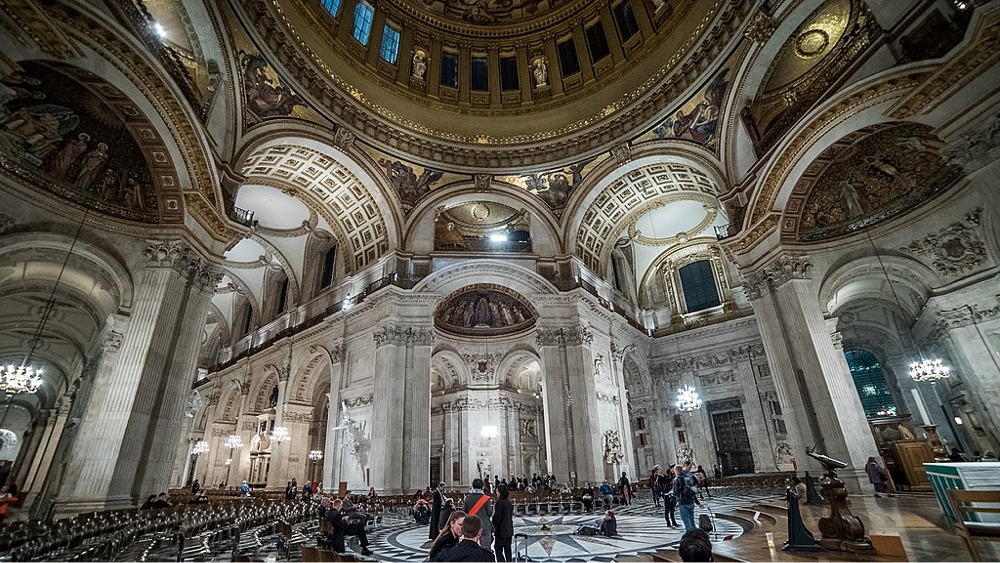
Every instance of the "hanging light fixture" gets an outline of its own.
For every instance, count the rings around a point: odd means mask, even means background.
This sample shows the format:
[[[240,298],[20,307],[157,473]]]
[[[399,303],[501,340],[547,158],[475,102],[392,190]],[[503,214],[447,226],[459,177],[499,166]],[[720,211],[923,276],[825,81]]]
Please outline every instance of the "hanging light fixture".
[[[308,459],[313,462],[317,462],[323,459],[323,451],[319,450],[310,450],[308,454]]]
[[[703,402],[694,388],[689,385],[686,385],[678,391],[676,405],[679,410],[691,414],[702,407]]]
[[[191,454],[197,456],[209,452],[209,447],[208,443],[204,440],[198,440],[192,447]]]
[[[490,423],[491,416],[490,395],[490,387],[491,382],[488,381],[486,398],[487,422],[480,430],[480,434],[483,439],[491,440],[499,436],[499,431],[497,426]],[[490,360],[488,345],[488,331],[490,327],[486,326],[487,332],[484,336],[484,359],[480,364],[480,370],[484,372],[489,378]]]
[[[909,374],[912,380],[919,383],[926,382],[933,384],[940,380],[950,378],[950,367],[944,365],[942,360],[937,358],[927,358],[914,338],[913,342],[919,356],[919,361],[911,362]],[[883,272],[886,281],[901,314],[904,311],[897,293],[884,264],[873,241],[870,231],[866,231],[866,235]]]
[[[40,389],[42,382],[42,369],[31,365],[32,360],[48,321],[55,306],[55,295],[79,237],[90,210],[85,209],[68,250],[42,313],[39,324],[32,339],[30,348],[20,365],[8,364],[0,369],[0,389],[4,390],[8,395],[25,394],[35,394]]]

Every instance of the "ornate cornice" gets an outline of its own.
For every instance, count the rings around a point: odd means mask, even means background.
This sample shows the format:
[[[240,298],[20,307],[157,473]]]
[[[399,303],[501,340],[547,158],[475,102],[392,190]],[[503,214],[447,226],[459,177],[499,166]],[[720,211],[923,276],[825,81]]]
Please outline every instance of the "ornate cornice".
[[[366,406],[370,404],[374,401],[374,394],[368,394],[360,396],[347,398],[343,399],[345,405],[349,408],[354,408],[362,406]]]
[[[697,356],[691,356],[650,364],[650,376],[654,378],[666,378],[671,375],[676,375],[687,372],[709,369],[715,369],[731,366],[740,362],[760,358],[765,356],[764,348],[762,343],[743,345],[717,352],[707,352]],[[698,377],[710,378],[715,376],[698,374]],[[731,370],[724,373],[733,373]]]
[[[372,335],[378,349],[387,345],[426,346],[432,346],[435,336],[432,328],[415,327],[402,327],[394,325],[388,325],[376,330]]]
[[[536,341],[539,346],[571,346],[587,344],[591,344],[593,340],[593,334],[588,327],[580,325],[569,327],[551,328],[539,327],[536,334]]]
[[[487,401],[474,398],[460,397],[451,401],[446,401],[432,407],[431,414],[436,415],[453,412],[474,411],[496,411],[517,412],[530,415],[543,415],[543,410],[541,405],[525,403],[513,400],[508,397],[492,397]]]

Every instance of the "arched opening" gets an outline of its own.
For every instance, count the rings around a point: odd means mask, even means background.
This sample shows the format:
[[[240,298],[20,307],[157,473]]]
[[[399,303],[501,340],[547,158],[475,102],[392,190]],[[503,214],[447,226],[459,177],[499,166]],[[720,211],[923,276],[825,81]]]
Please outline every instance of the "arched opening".
[[[880,361],[871,353],[862,349],[852,349],[844,352],[866,417],[870,419],[878,416],[897,415],[897,409],[888,385]]]

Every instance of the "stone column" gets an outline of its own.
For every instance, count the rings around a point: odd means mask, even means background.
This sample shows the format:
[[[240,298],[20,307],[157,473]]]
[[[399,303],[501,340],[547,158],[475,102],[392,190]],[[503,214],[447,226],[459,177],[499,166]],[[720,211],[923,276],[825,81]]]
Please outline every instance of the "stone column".
[[[775,458],[774,451],[776,444],[774,437],[774,430],[763,404],[760,377],[754,370],[752,357],[763,355],[763,345],[752,345],[732,350],[731,357],[736,364],[737,376],[742,388],[744,418],[755,465],[755,472],[772,472],[779,471]]]
[[[392,494],[425,487],[429,468],[430,372],[430,353],[433,342],[433,329],[426,327],[405,327],[394,325],[384,325],[373,333],[376,347],[373,388],[375,397],[371,433],[364,438],[371,443],[364,445],[371,473],[371,485]]]
[[[635,455],[633,430],[631,421],[630,398],[630,392],[625,385],[624,368],[624,360],[626,355],[634,346],[619,347],[612,342],[610,347],[611,351],[611,358],[612,380],[618,388],[618,394],[619,424],[622,435],[622,446],[624,451],[625,459],[620,471],[624,471],[628,473],[631,481],[643,477],[639,473],[639,461]]]
[[[8,478],[8,482],[21,486],[30,467],[30,462],[36,454],[43,434],[42,430],[45,426],[49,415],[49,411],[41,411],[38,416],[34,418],[34,423],[24,431],[22,439],[28,436],[29,442],[19,450]]]
[[[105,351],[80,427],[56,501],[55,517],[70,516],[86,511],[130,507],[142,493],[167,489],[184,399],[194,378],[193,364],[197,351],[197,341],[207,313],[208,296],[204,293],[213,288],[217,279],[191,249],[181,242],[152,241],[144,250],[148,266],[138,274],[130,320],[124,332],[110,332],[121,343],[114,352]]]
[[[341,413],[340,408],[340,389],[345,378],[344,370],[346,363],[346,344],[340,344],[332,347],[330,351],[331,361],[331,387],[329,395],[329,414],[327,422],[326,436],[322,475],[321,479],[326,490],[334,490],[337,484],[334,480],[335,470],[339,465],[343,451],[340,446],[342,431],[337,431],[333,429],[340,424]]]
[[[805,256],[781,255],[762,270],[769,292],[762,292],[761,278],[749,283],[756,290],[751,298],[780,401],[785,412],[793,454],[800,467],[804,465],[820,469],[813,460],[803,465],[805,446],[814,446],[819,452],[847,463],[849,467],[840,474],[851,490],[860,491],[864,466],[869,456],[878,454],[843,352],[837,348],[828,328],[808,274],[811,264]]]
[[[594,380],[590,374],[593,364],[589,348],[594,336],[586,326],[577,326],[558,328],[539,327],[535,337],[541,353],[545,392],[546,425],[549,436],[547,442],[547,456],[553,473],[559,478],[578,482],[600,482],[605,476],[604,459],[604,438],[595,416],[598,408]]]
[[[978,419],[978,429],[966,429],[977,441],[975,445],[965,445],[966,451],[991,449],[995,451],[1000,444],[1000,414],[997,407],[1000,403],[1000,386],[996,383],[1000,378],[1000,357],[986,338],[985,334],[996,334],[1000,319],[1000,305],[990,309],[968,306],[941,312],[935,326],[935,336],[942,337],[956,365],[952,366],[972,397],[969,413],[973,411]],[[934,417],[943,416],[940,406],[931,403],[928,407]],[[950,390],[947,384],[941,383],[936,391],[947,397]],[[985,436],[977,436],[979,431],[985,432]],[[933,396],[932,392],[923,396]],[[964,415],[963,411],[954,414]]]

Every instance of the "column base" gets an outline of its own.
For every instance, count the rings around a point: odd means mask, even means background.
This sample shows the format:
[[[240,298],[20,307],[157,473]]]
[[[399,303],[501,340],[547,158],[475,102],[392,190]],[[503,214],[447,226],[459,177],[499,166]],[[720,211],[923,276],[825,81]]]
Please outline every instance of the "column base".
[[[74,517],[83,513],[122,509],[134,508],[135,506],[130,496],[121,496],[119,497],[112,497],[105,499],[82,499],[64,500],[56,499],[53,506],[52,515],[53,520],[68,517]]]

